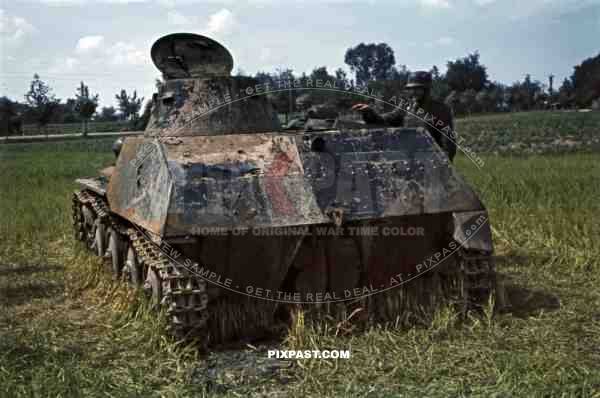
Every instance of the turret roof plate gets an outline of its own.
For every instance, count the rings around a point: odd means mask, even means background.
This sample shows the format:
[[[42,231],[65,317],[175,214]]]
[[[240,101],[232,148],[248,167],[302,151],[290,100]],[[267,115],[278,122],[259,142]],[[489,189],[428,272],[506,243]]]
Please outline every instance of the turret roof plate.
[[[229,51],[218,42],[205,36],[189,33],[176,33],[162,37],[155,42],[151,49],[151,57],[157,68],[162,72],[165,79],[192,78],[198,78],[216,76],[229,76],[233,67],[233,59]]]

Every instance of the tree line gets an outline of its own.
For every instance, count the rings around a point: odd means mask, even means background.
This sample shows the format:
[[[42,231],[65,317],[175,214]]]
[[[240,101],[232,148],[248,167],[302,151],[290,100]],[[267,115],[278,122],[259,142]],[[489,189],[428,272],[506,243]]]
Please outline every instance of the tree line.
[[[549,74],[547,85],[525,73],[523,80],[508,85],[489,79],[487,68],[481,61],[478,51],[447,62],[445,74],[435,65],[430,68],[433,80],[432,91],[434,96],[445,101],[457,115],[469,115],[477,113],[526,111],[562,108],[600,107],[600,55],[586,59],[574,68],[572,75],[564,80],[558,89],[554,88],[554,76]],[[76,89],[75,98],[67,98],[64,102],[54,96],[49,85],[35,73],[23,103],[0,96],[0,131],[5,134],[17,134],[23,124],[36,124],[42,131],[48,123],[72,123],[81,122],[86,133],[88,121],[127,121],[131,129],[144,129],[150,115],[151,101],[146,102],[143,113],[139,115],[144,99],[134,90],[131,95],[124,89],[115,95],[117,107],[109,106],[98,109],[98,94],[91,94],[88,86],[82,81]],[[346,50],[344,61],[354,76],[349,76],[341,67],[330,73],[325,66],[316,67],[308,74],[295,75],[292,69],[278,69],[273,72],[257,72],[254,77],[261,83],[273,83],[283,80],[308,80],[337,81],[340,86],[364,86],[381,94],[382,98],[401,97],[410,72],[405,65],[397,64],[393,49],[386,43],[361,43]],[[269,94],[278,113],[287,115],[318,104],[330,104],[339,110],[349,108],[358,99],[351,91],[341,92],[321,90],[283,90]],[[374,106],[386,111],[392,106],[374,102]],[[244,75],[243,70],[238,70],[238,76]]]
[[[547,83],[532,79],[531,74],[525,74],[523,80],[508,84],[490,80],[486,67],[481,61],[479,52],[475,51],[467,56],[447,61],[445,73],[441,73],[439,68],[434,65],[430,70],[433,79],[432,90],[433,95],[450,106],[457,115],[470,115],[475,113],[508,112],[553,109],[562,109],[600,106],[600,53],[595,57],[587,59],[575,67],[572,75],[564,80],[558,89],[554,89],[554,76],[549,75]],[[344,61],[354,75],[351,79],[340,67],[330,74],[325,66],[317,67],[309,74],[304,73],[296,76],[291,69],[277,70],[273,73],[258,72],[254,77],[261,82],[273,83],[280,80],[295,79],[302,81],[319,79],[331,81],[339,81],[339,85],[366,86],[381,94],[382,98],[401,97],[410,72],[405,65],[397,65],[393,49],[385,43],[361,43],[346,51]],[[298,111],[306,105],[329,103],[340,109],[347,107],[357,100],[354,94],[313,90],[292,90],[288,92],[279,92],[270,94],[279,113],[287,113],[291,110]],[[390,109],[391,105],[383,106],[376,101],[372,101],[377,108]]]
[[[131,129],[144,129],[150,114],[150,102],[147,102],[141,118],[139,113],[145,98],[138,96],[135,89],[131,95],[124,89],[114,96],[118,104],[116,108],[112,106],[102,107],[98,112],[99,95],[90,93],[89,87],[82,81],[76,89],[74,98],[67,98],[64,102],[52,93],[52,88],[35,73],[28,89],[24,96],[25,102],[14,101],[6,97],[0,97],[0,132],[4,135],[10,135],[21,134],[23,124],[37,124],[40,133],[44,132],[47,125],[51,123],[82,123],[82,134],[87,134],[89,121],[108,122],[125,121]]]

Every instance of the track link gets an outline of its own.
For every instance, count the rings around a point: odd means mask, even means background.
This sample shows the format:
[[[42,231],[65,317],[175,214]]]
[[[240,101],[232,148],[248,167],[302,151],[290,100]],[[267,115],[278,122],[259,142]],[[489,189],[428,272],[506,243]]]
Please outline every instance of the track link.
[[[162,297],[159,304],[165,311],[169,318],[169,330],[177,335],[185,335],[192,332],[196,335],[200,335],[205,327],[208,316],[208,297],[205,280],[199,276],[193,274],[182,266],[169,260],[156,244],[151,241],[140,231],[134,228],[129,228],[128,234],[139,260],[146,266],[155,270],[159,277],[162,289]]]
[[[494,294],[496,289],[496,276],[494,264],[491,255],[483,252],[461,248],[458,253],[459,263],[459,269],[461,273],[463,288],[463,295],[465,302],[466,309],[472,309],[479,310],[487,305],[490,295]]]
[[[143,232],[135,227],[126,227],[118,220],[113,217],[104,198],[97,194],[86,190],[74,192],[73,199],[73,223],[78,239],[85,240],[85,231],[81,205],[90,206],[97,218],[106,223],[111,225],[116,232],[120,233],[123,239],[129,241],[146,276],[149,270],[153,270],[159,278],[161,296],[156,304],[167,313],[169,323],[168,328],[171,333],[179,337],[193,333],[196,338],[202,336],[208,317],[208,297],[205,279],[193,274],[182,266],[174,263],[161,251],[159,246],[151,241]]]

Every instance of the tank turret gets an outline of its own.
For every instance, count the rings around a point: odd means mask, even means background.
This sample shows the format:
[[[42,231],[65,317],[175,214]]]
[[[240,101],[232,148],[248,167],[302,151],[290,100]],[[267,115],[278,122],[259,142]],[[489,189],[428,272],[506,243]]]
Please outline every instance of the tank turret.
[[[258,83],[254,78],[239,76],[230,76],[233,65],[233,58],[227,49],[212,39],[194,34],[179,33],[166,36],[158,40],[153,46],[151,52],[153,62],[161,72],[164,80],[155,96],[151,116],[145,132],[149,136],[169,135],[174,136],[190,136],[277,131],[280,127],[279,121],[272,105],[264,95],[247,96],[246,88],[255,87]]]

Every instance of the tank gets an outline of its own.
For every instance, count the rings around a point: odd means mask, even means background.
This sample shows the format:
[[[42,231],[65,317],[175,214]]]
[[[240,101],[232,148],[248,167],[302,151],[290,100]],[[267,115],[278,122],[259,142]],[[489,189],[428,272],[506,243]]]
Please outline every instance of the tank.
[[[128,137],[115,146],[116,162],[98,177],[77,180],[81,187],[73,196],[73,221],[76,237],[110,264],[113,274],[146,291],[151,302],[167,314],[170,331],[178,336],[191,336],[209,344],[227,341],[258,338],[285,330],[300,310],[309,318],[330,317],[350,323],[390,322],[398,326],[428,320],[439,306],[452,302],[462,312],[483,307],[495,290],[489,215],[473,189],[466,183],[425,129],[388,128],[360,125],[313,131],[283,131],[271,104],[252,78],[230,76],[234,59],[221,44],[203,36],[181,33],[162,37],[151,48],[152,59],[165,80],[153,98],[152,114],[143,136]]]

